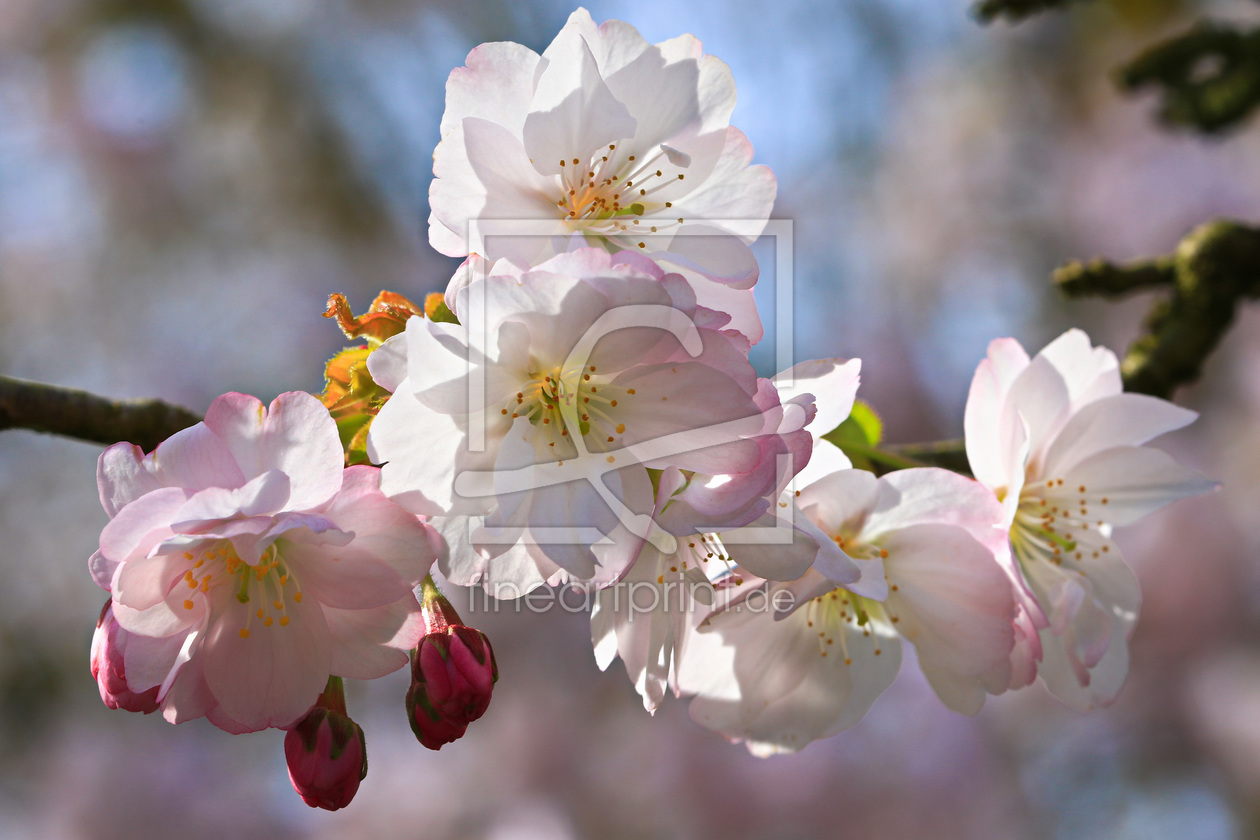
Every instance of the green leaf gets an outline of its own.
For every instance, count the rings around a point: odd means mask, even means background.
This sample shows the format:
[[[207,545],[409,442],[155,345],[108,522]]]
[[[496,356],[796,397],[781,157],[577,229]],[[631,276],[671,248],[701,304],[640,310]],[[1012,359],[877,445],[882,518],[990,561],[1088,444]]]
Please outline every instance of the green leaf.
[[[837,446],[846,454],[857,468],[874,471],[874,465],[866,453],[876,448],[882,440],[882,422],[877,413],[864,401],[856,400],[849,417],[835,429],[823,435],[823,439]]]
[[[426,299],[426,314],[433,322],[459,323],[457,318],[440,297],[440,295],[436,295],[439,299],[431,301]],[[430,295],[433,299],[435,295]]]
[[[861,428],[868,445],[876,448],[883,440],[883,423],[879,416],[869,404],[861,400],[856,400],[850,415],[846,422],[852,421]]]

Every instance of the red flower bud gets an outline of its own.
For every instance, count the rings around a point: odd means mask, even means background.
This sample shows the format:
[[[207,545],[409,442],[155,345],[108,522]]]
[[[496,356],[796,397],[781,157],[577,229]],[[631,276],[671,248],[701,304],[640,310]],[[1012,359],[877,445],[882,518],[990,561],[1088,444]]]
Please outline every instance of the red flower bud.
[[[340,677],[332,677],[324,694],[304,719],[286,733],[284,747],[290,780],[295,790],[309,806],[332,810],[343,808],[351,802],[367,772],[366,744],[362,729],[346,715]]]
[[[412,682],[407,695],[406,703],[413,732],[424,746],[434,750],[463,736],[469,723],[481,717],[489,705],[494,684],[498,678],[497,666],[489,640],[478,630],[458,623],[459,618],[450,604],[426,578],[422,608],[429,631],[412,654]]]
[[[154,686],[142,692],[134,692],[128,686],[124,664],[124,656],[129,635],[115,620],[112,609],[112,600],[107,600],[101,612],[91,645],[91,674],[97,682],[102,701],[110,708],[149,714],[158,708],[157,696],[160,686]]]

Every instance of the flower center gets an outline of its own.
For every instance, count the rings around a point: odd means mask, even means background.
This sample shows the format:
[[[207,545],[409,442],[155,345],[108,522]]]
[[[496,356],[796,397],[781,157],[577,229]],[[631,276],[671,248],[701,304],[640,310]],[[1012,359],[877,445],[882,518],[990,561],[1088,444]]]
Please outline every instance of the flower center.
[[[657,582],[663,584],[667,575],[703,584],[743,586],[744,581],[718,534],[707,533],[689,536],[685,545],[680,540],[678,552],[668,560],[667,571],[658,577]]]
[[[242,560],[229,540],[216,540],[203,543],[200,552],[186,551],[183,556],[192,566],[185,571],[183,579],[190,591],[182,605],[185,610],[192,610],[195,604],[191,597],[198,593],[207,598],[212,590],[232,591],[241,604],[254,602],[259,605],[239,631],[240,638],[249,638],[255,618],[265,628],[289,626],[290,618],[287,612],[288,601],[301,604],[303,595],[296,579],[274,543],[265,550],[257,564],[249,564]]]
[[[1023,562],[1031,562],[1039,556],[1059,565],[1067,558],[1075,560],[1096,559],[1110,551],[1106,520],[1091,517],[1091,508],[1096,510],[1109,504],[1109,498],[1090,491],[1086,485],[1066,486],[1061,478],[1024,486],[1011,529],[1011,541],[1017,557]]]
[[[636,389],[615,387],[598,375],[596,366],[591,365],[563,370],[558,366],[545,370],[530,370],[529,379],[501,410],[501,415],[514,419],[524,416],[532,423],[549,449],[556,450],[556,458],[572,457],[572,447],[563,445],[566,438],[575,433],[583,438],[584,446],[593,451],[605,451],[612,448],[627,429],[624,416],[618,419],[618,407],[635,397]]]
[[[883,655],[880,645],[880,634],[875,629],[875,621],[896,623],[897,619],[886,615],[885,605],[856,595],[842,588],[838,588],[816,598],[801,608],[805,613],[807,627],[817,634],[819,655],[824,658],[835,651],[838,642],[839,655],[844,656],[844,664],[852,665],[850,645],[857,643],[859,633],[862,640],[869,640],[875,656]]]
[[[684,217],[668,217],[666,210],[672,213],[673,202],[662,200],[656,194],[665,187],[685,179],[684,169],[691,162],[687,156],[661,145],[655,154],[642,159],[633,154],[622,155],[616,144],[609,144],[608,148],[590,157],[584,165],[580,156],[561,161],[560,196],[557,205],[565,221],[573,228],[610,239],[623,247],[646,248],[646,242],[636,238],[643,233],[655,233],[684,223]]]

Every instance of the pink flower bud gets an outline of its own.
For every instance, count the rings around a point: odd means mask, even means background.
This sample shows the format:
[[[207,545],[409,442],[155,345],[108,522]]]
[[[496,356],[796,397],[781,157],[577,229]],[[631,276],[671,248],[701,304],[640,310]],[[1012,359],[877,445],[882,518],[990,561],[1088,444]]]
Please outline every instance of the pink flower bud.
[[[332,810],[343,808],[350,803],[367,771],[366,745],[362,729],[344,713],[344,702],[340,693],[340,680],[336,677],[336,695],[331,704],[336,707],[341,699],[340,709],[317,704],[303,720],[287,732],[284,746],[289,775],[294,788],[309,806]],[[331,692],[320,697],[320,704],[325,703]]]
[[[91,674],[97,682],[102,700],[109,708],[148,714],[158,709],[157,696],[160,686],[155,686],[142,692],[134,692],[128,686],[124,664],[124,656],[129,634],[119,626],[113,615],[112,600],[107,600],[101,612],[91,645]]]
[[[434,750],[463,736],[469,723],[481,717],[487,709],[498,674],[493,652],[486,636],[478,630],[462,625],[452,625],[423,637],[413,656],[412,683],[406,698],[412,729],[423,745]]]
[[[462,625],[458,613],[427,576],[422,585],[421,608],[427,632],[412,654],[412,682],[405,701],[413,731],[424,746],[434,750],[463,736],[469,723],[481,717],[487,709],[498,674],[494,655],[487,637],[476,629]]]

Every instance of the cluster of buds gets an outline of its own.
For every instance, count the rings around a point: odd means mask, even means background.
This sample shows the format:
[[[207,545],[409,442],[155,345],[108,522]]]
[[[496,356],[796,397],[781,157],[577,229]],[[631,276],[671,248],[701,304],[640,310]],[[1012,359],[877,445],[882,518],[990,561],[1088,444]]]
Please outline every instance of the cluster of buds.
[[[428,577],[423,584],[421,599],[426,634],[411,653],[412,681],[405,701],[411,726],[421,744],[435,750],[462,737],[470,723],[481,717],[488,707],[498,674],[490,642],[482,632],[462,624],[457,612]],[[347,715],[342,680],[331,676],[326,689],[309,713],[286,733],[284,747],[289,776],[295,790],[309,806],[335,811],[350,804],[367,772],[366,742],[362,729]]]
[[[488,708],[493,687],[498,678],[497,665],[488,639],[482,632],[462,624],[459,616],[429,578],[423,584],[421,603],[427,633],[411,655],[412,679],[406,700],[410,725],[422,745],[435,750],[462,737],[470,723],[480,718]]]
[[[405,700],[411,727],[422,745],[435,750],[462,737],[470,723],[481,717],[488,707],[498,674],[490,642],[482,632],[462,624],[457,612],[429,577],[422,584],[421,603],[426,634],[411,653],[412,681]],[[335,811],[350,804],[367,772],[366,743],[362,728],[347,715],[342,680],[331,676],[326,689],[309,713],[285,735],[284,749],[292,786],[309,806]]]

